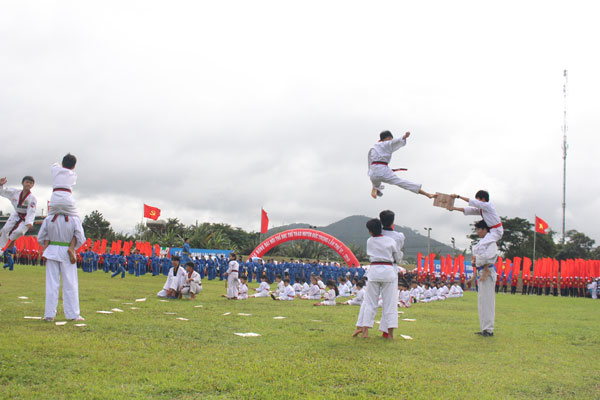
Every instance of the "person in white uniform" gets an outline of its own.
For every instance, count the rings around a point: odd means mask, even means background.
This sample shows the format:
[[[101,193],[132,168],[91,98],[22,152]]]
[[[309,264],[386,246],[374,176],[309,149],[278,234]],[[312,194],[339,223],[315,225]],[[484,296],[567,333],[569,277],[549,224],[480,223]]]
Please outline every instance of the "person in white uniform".
[[[495,266],[497,258],[498,249],[495,241],[490,241],[480,240],[473,248],[473,262],[476,267],[478,290],[477,294],[480,325],[480,331],[475,333],[485,336],[493,336],[494,332],[495,308],[495,284],[497,277]],[[484,239],[489,233],[489,229],[485,221],[481,220],[475,224],[477,234],[480,239]]]
[[[6,177],[0,178],[0,196],[9,199],[14,208],[15,212],[11,214],[3,227],[0,231],[0,250],[7,246],[7,248],[11,247],[11,243],[29,231],[33,226],[37,204],[37,200],[31,191],[35,183],[34,177],[26,176],[22,179],[22,189],[10,188],[3,187],[7,182]]]
[[[282,291],[280,292],[278,297],[277,298],[274,294],[270,294],[273,300],[286,301],[292,301],[296,297],[296,293],[292,285],[290,285],[290,280],[289,278],[285,278],[283,282],[284,283],[284,287]]]
[[[437,195],[426,192],[421,189],[422,185],[399,178],[389,166],[393,153],[402,147],[406,145],[406,139],[410,136],[410,132],[406,132],[403,137],[394,139],[391,131],[384,131],[380,133],[380,140],[369,150],[368,157],[368,165],[369,169],[368,174],[372,183],[372,188],[371,195],[374,199],[383,195],[382,191],[384,187],[383,183],[395,185],[415,193],[424,195],[429,198],[433,198]]]
[[[356,285],[358,290],[355,297],[343,303],[345,305],[356,305],[360,306],[363,303],[365,295],[365,288],[364,290],[365,282],[361,280],[356,283]]]
[[[76,246],[82,246],[86,240],[84,231],[81,222],[77,216],[52,215],[45,218],[38,234],[38,241],[44,245],[43,255],[46,259],[46,294],[44,320],[53,321],[56,316],[61,278],[63,286],[63,306],[65,317],[69,320],[81,321],[85,319],[80,315],[77,271],[77,265],[71,261],[67,250],[73,237],[76,237]]]
[[[248,296],[254,298],[263,297],[267,297],[269,296],[270,286],[267,281],[267,277],[266,276],[262,276],[261,278],[261,282],[259,286],[260,287],[253,289],[258,293]]]
[[[380,219],[373,219],[368,221],[366,225],[371,237],[367,242],[366,251],[371,263],[370,267],[367,273],[368,281],[366,288],[365,298],[361,306],[356,325],[357,329],[352,336],[361,335],[362,339],[368,337],[368,329],[373,327],[374,320],[378,305],[378,296],[382,296],[382,314],[380,326],[380,331],[388,333],[388,339],[393,340],[393,331],[398,325],[397,298],[398,300],[397,275],[394,263],[401,262],[396,243],[392,238],[382,235],[382,225]]]
[[[185,264],[186,274],[184,284],[180,288],[180,296],[189,296],[190,300],[195,299],[195,295],[200,293],[202,290],[202,286],[200,274],[194,270],[194,262],[190,261]]]
[[[303,299],[318,300],[322,299],[321,298],[321,290],[318,284],[318,280],[316,276],[312,275],[311,278],[311,285],[306,295],[300,297]]]
[[[328,280],[326,284],[327,290],[325,294],[322,302],[315,303],[314,306],[336,306],[336,298],[339,294],[339,291],[335,281],[333,280]]]
[[[227,271],[226,271],[225,275],[227,275],[227,293],[226,297],[229,299],[236,299],[238,295],[239,283],[239,278],[238,280],[239,272],[239,264],[236,259],[237,259],[236,253],[231,253]]]
[[[383,236],[389,237],[393,239],[396,243],[399,260],[394,265],[395,270],[396,272],[395,276],[396,278],[394,284],[396,288],[398,285],[398,281],[399,265],[402,261],[403,257],[403,248],[405,240],[405,235],[402,233],[394,230],[394,225],[395,215],[393,211],[389,210],[385,210],[379,213],[379,218],[382,224],[382,232]],[[385,322],[382,320],[380,325],[380,329],[383,333],[383,337],[387,337],[387,328],[384,324],[383,328],[381,325]],[[398,293],[396,293],[396,297],[398,297]]]
[[[247,276],[243,275],[239,278],[240,282],[238,292],[237,300],[244,300],[248,299],[248,295]]]
[[[482,246],[492,242],[497,243],[502,237],[504,232],[501,220],[493,204],[489,200],[489,193],[484,190],[479,190],[476,194],[475,199],[471,199],[453,193],[452,197],[463,200],[470,205],[466,207],[449,207],[448,210],[453,211],[458,211],[463,212],[464,215],[480,215],[485,222],[489,230],[488,234],[482,240]]]
[[[161,298],[177,298],[179,289],[185,282],[185,276],[186,276],[184,268],[179,266],[180,260],[179,256],[172,255],[171,258],[171,262],[172,266],[169,270],[166,281],[164,285],[162,290],[157,293],[157,296]]]

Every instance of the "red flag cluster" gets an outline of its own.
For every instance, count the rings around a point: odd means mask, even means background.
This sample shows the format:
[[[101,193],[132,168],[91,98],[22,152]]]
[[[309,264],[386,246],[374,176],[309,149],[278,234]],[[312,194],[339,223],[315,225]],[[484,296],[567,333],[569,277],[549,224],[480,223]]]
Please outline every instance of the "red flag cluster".
[[[130,255],[132,251],[139,250],[141,255],[150,256],[155,255],[159,255],[161,251],[160,245],[156,244],[153,245],[146,241],[127,241],[123,242],[120,240],[118,241],[112,241],[109,252],[112,254],[120,254],[121,250],[126,255]],[[107,253],[108,243],[106,239],[96,240],[92,245],[92,239],[88,239],[77,251],[78,253],[84,251],[92,250],[94,253],[103,254]]]

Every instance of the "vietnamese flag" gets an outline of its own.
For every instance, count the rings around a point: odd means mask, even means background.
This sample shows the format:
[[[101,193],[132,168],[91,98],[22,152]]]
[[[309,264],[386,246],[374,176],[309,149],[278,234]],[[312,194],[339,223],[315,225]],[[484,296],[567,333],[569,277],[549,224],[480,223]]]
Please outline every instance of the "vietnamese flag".
[[[546,234],[549,233],[545,230],[547,230],[549,226],[545,221],[540,218],[536,216],[535,219],[535,231],[538,233],[542,234]]]
[[[265,210],[263,209],[261,209],[261,229],[260,233],[262,234],[267,233],[268,229],[269,219],[267,214]]]
[[[144,217],[147,218],[154,220],[156,220],[160,217],[161,210],[155,207],[147,206],[149,205],[144,204]]]

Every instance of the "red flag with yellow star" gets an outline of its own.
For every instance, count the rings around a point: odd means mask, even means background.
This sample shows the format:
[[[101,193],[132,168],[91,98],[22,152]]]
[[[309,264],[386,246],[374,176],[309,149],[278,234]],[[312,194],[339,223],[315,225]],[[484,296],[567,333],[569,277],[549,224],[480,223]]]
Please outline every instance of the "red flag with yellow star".
[[[549,226],[545,221],[540,218],[536,216],[535,219],[535,230],[537,233],[546,234],[547,234],[546,230],[547,230]]]
[[[151,219],[156,220],[160,217],[161,210],[155,207],[147,206],[149,205],[144,204],[144,217],[147,218]]]

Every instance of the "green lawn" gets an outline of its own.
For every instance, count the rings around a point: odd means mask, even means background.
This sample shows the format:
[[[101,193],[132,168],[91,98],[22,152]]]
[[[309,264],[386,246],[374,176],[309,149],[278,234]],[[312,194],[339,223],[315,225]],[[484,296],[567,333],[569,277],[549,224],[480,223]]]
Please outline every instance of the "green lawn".
[[[417,322],[401,322],[397,333],[412,336],[414,340],[385,341],[373,330],[367,340],[351,337],[359,308],[354,306],[313,307],[311,301],[276,302],[268,298],[231,302],[219,296],[225,292],[225,282],[204,281],[204,290],[196,301],[159,301],[155,296],[164,283],[164,277],[112,278],[102,272],[80,273],[80,305],[87,327],[61,326],[37,320],[25,320],[23,316],[44,316],[44,268],[16,266],[15,271],[0,270],[0,398],[147,399],[243,398],[262,399],[310,398],[483,399],[523,398],[528,399],[600,398],[600,302],[588,299],[498,295],[496,305],[496,332],[494,338],[484,338],[473,334],[479,327],[475,293],[466,293],[464,298],[413,306],[402,315]],[[257,332],[262,337],[237,337],[233,332]],[[125,312],[103,315],[95,312],[119,307]],[[57,321],[64,320],[61,301]],[[146,302],[134,302],[145,296]],[[287,319],[274,320],[276,315]]]

